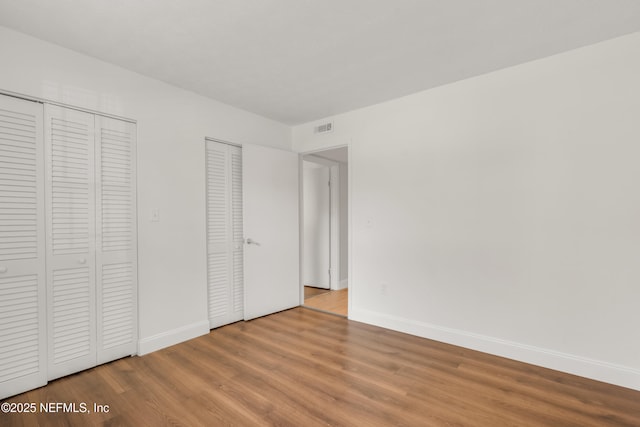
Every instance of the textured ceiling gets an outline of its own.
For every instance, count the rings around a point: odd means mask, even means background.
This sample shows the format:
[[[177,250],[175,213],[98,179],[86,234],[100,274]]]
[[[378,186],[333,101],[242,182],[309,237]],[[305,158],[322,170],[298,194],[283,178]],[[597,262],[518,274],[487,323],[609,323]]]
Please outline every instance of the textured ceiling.
[[[168,0],[0,0],[0,24],[31,35],[287,124],[298,124],[354,109],[640,30],[640,1],[632,0]]]

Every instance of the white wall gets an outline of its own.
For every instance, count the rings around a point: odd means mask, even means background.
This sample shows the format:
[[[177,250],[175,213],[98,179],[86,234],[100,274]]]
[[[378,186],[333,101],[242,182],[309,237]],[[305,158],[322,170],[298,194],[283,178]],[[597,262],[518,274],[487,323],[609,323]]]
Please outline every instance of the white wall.
[[[283,125],[125,70],[4,28],[0,26],[0,89],[55,101],[138,120],[138,195],[140,350],[144,353],[207,332],[205,198],[204,137],[208,136],[238,143],[254,143],[290,149],[290,128]],[[152,208],[159,208],[161,222],[149,222]]]
[[[348,143],[351,151],[352,262],[350,266],[351,307],[350,318],[376,324],[618,384],[640,390],[640,190],[640,33],[463,81],[335,117],[332,135],[313,135],[313,122],[293,128],[294,149],[308,151]]]
[[[330,204],[330,195],[328,185],[330,177],[330,167],[307,160],[303,160],[303,217],[304,233],[303,270],[303,285],[329,289],[331,285],[328,272],[331,265],[330,252],[330,223],[331,219]]]

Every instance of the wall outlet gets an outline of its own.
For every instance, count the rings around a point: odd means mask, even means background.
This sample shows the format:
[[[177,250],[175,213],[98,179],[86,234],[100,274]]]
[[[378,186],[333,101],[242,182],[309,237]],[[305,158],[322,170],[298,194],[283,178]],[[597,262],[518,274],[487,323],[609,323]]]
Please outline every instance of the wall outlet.
[[[381,295],[387,295],[387,285],[386,283],[382,283],[381,285],[380,283],[380,291]]]
[[[151,210],[150,221],[153,222],[159,222],[160,220],[159,214],[159,210],[158,208],[154,208]]]

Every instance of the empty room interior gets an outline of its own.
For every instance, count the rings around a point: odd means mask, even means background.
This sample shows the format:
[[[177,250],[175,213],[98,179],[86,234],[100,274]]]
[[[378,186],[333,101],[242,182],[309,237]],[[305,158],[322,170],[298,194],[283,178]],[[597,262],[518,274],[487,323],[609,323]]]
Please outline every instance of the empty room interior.
[[[485,0],[213,1],[0,0],[0,426],[178,425],[385,426],[640,426],[640,2],[632,0]]]

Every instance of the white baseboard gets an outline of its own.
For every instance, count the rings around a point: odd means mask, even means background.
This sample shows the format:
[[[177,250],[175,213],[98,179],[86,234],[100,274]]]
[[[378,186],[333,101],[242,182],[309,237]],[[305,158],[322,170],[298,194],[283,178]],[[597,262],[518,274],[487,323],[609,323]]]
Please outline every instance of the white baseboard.
[[[343,289],[348,288],[348,279],[344,279],[339,281],[338,289]]]
[[[139,340],[138,345],[138,355],[144,355],[200,336],[209,333],[209,320],[198,322],[178,328],[167,331]]]
[[[351,308],[349,315],[349,319],[390,329],[491,354],[592,379],[633,389],[640,391],[640,370],[628,367],[524,344],[426,323],[356,308]]]

